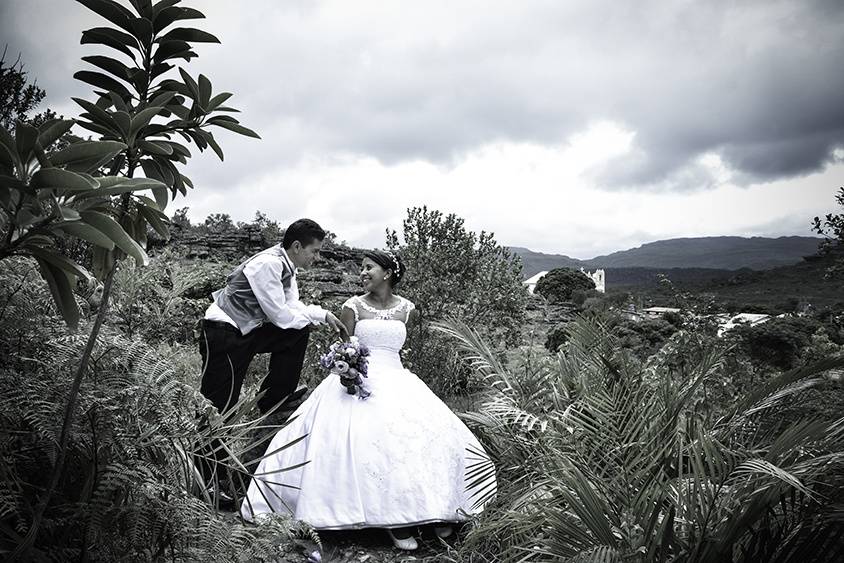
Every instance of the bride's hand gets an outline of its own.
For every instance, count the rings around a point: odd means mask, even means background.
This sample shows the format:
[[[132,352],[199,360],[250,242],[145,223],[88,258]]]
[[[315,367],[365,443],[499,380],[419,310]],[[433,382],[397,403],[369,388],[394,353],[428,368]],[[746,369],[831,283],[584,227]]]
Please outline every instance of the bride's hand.
[[[326,315],[326,323],[337,333],[338,333],[343,341],[349,341],[349,335],[347,330],[344,324],[332,313],[328,312]]]

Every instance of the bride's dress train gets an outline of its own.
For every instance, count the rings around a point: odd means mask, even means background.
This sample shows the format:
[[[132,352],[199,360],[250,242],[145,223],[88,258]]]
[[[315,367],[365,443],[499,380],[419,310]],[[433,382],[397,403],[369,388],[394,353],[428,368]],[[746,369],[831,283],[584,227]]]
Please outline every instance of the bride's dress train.
[[[368,378],[364,380],[372,395],[364,400],[348,394],[336,375],[328,375],[294,413],[291,420],[273,439],[267,451],[273,452],[302,437],[300,441],[263,459],[257,469],[241,508],[244,518],[273,512],[290,515],[319,529],[347,529],[369,527],[397,527],[434,522],[459,522],[483,509],[476,503],[478,491],[495,489],[494,477],[467,490],[467,471],[484,462],[486,455],[478,440],[442,401],[416,376],[401,365],[399,353],[407,335],[403,319],[414,305],[402,297],[399,306],[388,312],[400,319],[359,318],[361,309],[373,310],[358,298],[352,298],[344,305],[353,309],[357,319],[355,334],[370,350]]]

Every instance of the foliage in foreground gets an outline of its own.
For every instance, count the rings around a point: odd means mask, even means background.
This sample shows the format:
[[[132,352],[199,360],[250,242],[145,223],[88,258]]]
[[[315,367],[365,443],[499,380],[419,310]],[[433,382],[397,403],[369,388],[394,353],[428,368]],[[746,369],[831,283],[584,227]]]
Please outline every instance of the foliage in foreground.
[[[714,347],[694,345],[694,336],[681,331],[658,353],[643,363],[619,347],[609,330],[596,320],[581,319],[570,328],[570,338],[554,359],[527,355],[520,371],[507,370],[474,331],[459,323],[442,324],[439,329],[453,337],[476,372],[491,390],[490,400],[465,418],[484,444],[499,475],[499,493],[460,547],[456,558],[462,561],[504,560],[509,561],[829,561],[844,556],[844,505],[844,481],[840,478],[844,452],[844,419],[784,419],[777,410],[779,404],[824,381],[824,372],[844,366],[844,357],[831,358],[778,375],[732,403],[720,416],[713,417],[702,390],[723,374],[723,352]]]
[[[137,337],[126,337],[125,327],[107,326],[96,344],[91,363],[79,391],[79,406],[72,421],[66,464],[29,558],[35,560],[271,560],[278,554],[278,546],[293,534],[308,533],[302,525],[283,519],[266,520],[259,526],[247,525],[217,511],[196,462],[214,445],[223,443],[231,453],[226,463],[246,480],[246,460],[274,434],[262,418],[249,419],[255,399],[241,400],[233,416],[222,419],[198,391],[196,356],[178,344],[153,346]],[[43,308],[50,298],[31,260],[6,260],[7,269],[0,277],[0,512],[0,555],[8,556],[28,529],[40,494],[46,487],[56,452],[67,394],[67,376],[85,344],[84,337],[69,333],[55,312]]]

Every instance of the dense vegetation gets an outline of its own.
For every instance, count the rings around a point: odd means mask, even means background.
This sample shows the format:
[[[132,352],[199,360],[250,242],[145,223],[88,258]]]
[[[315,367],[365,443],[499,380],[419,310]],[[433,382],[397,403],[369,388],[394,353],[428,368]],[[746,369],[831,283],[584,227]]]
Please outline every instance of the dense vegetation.
[[[191,43],[217,39],[197,29],[170,26],[203,15],[172,0],[130,0],[130,9],[108,0],[80,0],[112,25],[85,31],[82,42],[119,52],[125,59],[96,55],[84,59],[105,72],[83,71],[76,76],[96,88],[95,101],[77,100],[85,111],[78,122],[46,116],[42,122],[24,119],[38,101],[38,91],[27,90],[22,66],[0,67],[16,93],[14,130],[0,129],[0,554],[16,560],[274,560],[292,536],[315,534],[305,526],[280,517],[249,525],[217,510],[212,489],[195,467],[219,443],[234,474],[244,480],[275,428],[255,413],[255,390],[265,365],[254,362],[239,405],[222,418],[197,391],[200,365],[194,328],[213,291],[242,255],[190,258],[189,248],[166,242],[173,233],[256,233],[261,245],[278,241],[280,225],[259,212],[252,223],[236,224],[225,214],[211,215],[203,225],[191,226],[184,209],[167,218],[164,207],[191,184],[178,170],[191,154],[175,137],[223,155],[208,126],[255,136],[226,114],[228,94],[212,95],[210,80],[174,70],[175,61],[195,58]],[[757,326],[742,326],[719,338],[707,312],[714,308],[713,295],[683,294],[668,285],[661,295],[682,307],[680,316],[641,322],[627,318],[624,305],[643,296],[596,295],[589,287],[555,286],[548,300],[577,314],[547,331],[548,349],[529,343],[528,305],[541,312],[548,303],[529,300],[521,282],[521,263],[488,233],[471,233],[459,217],[419,207],[410,210],[400,232],[388,231],[387,246],[402,254],[410,270],[400,291],[419,305],[421,321],[411,332],[405,358],[411,368],[449,401],[472,392],[466,417],[492,457],[476,471],[496,471],[499,485],[486,511],[443,556],[460,561],[624,561],[811,561],[842,557],[842,496],[844,307],[834,302]],[[326,256],[336,255],[320,275],[303,275],[302,294],[335,310],[353,288],[355,253],[329,238]],[[816,223],[831,236],[816,283],[834,292],[840,215]],[[312,384],[322,375],[314,360],[331,335],[314,334],[302,379]],[[775,296],[793,312],[801,309],[801,296],[782,290]],[[75,124],[99,135],[88,142],[69,133]]]

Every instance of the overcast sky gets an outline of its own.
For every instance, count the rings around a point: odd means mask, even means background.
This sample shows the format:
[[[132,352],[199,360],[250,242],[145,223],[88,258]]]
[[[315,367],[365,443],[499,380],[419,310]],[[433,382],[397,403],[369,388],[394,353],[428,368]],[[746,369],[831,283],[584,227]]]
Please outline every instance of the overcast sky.
[[[307,215],[355,246],[383,246],[385,228],[400,228],[408,206],[424,205],[463,216],[472,229],[494,231],[500,243],[584,258],[673,237],[724,235],[762,236],[809,235],[811,217],[834,210],[834,194],[844,182],[844,3],[838,0],[690,1],[428,1],[196,0],[182,3],[202,10],[208,18],[194,24],[220,37],[222,45],[201,45],[188,71],[207,74],[218,91],[230,91],[243,123],[261,133],[260,141],[221,131],[217,136],[227,156],[221,164],[212,153],[195,154],[186,171],[197,188],[167,209],[189,206],[193,221],[219,211],[247,221],[259,209],[283,223]],[[87,66],[79,57],[107,50],[79,43],[81,31],[105,21],[72,0],[1,0],[0,38],[14,58],[19,51],[28,71],[47,92],[46,105],[69,118],[80,114],[70,96],[93,98],[88,87],[71,76]]]

